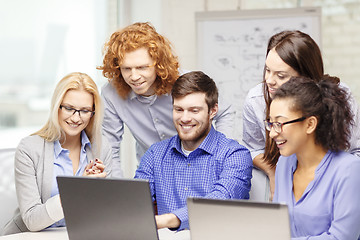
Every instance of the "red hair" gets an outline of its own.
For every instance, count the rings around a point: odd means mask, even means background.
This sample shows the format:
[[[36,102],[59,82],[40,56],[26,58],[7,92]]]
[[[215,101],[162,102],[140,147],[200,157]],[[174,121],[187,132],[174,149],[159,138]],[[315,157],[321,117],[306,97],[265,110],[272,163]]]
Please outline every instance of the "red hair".
[[[102,70],[103,74],[116,89],[118,93],[122,98],[126,99],[132,88],[125,82],[121,73],[120,67],[126,53],[130,52],[143,47],[147,49],[150,56],[155,62],[156,75],[155,86],[154,90],[156,95],[162,95],[170,92],[174,83],[179,76],[179,64],[177,56],[175,56],[172,50],[170,41],[161,35],[157,33],[154,27],[150,23],[146,22],[147,23],[135,23],[113,33],[108,41],[104,46],[104,54],[103,65],[96,69]]]

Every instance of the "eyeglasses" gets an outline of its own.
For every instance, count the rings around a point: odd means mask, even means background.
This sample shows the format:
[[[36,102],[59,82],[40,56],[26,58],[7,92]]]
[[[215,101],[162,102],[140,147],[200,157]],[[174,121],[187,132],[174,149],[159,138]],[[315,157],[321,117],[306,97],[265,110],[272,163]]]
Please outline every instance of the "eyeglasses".
[[[303,117],[293,120],[282,123],[278,122],[271,122],[268,120],[264,120],[266,130],[271,131],[271,128],[274,128],[274,131],[278,133],[281,133],[282,131],[282,127],[287,124],[293,123],[300,122],[306,119],[306,117]]]
[[[131,74],[133,69],[135,69],[138,73],[142,74],[140,73],[146,73],[148,70],[156,65],[156,63],[154,63],[154,64],[138,66],[134,67],[120,67],[120,69],[123,75],[124,74]]]
[[[86,110],[86,109],[79,110],[66,106],[60,105],[60,107],[59,107],[62,111],[65,116],[70,117],[74,115],[77,111],[79,114],[80,118],[85,119],[92,117],[95,113],[95,111]]]

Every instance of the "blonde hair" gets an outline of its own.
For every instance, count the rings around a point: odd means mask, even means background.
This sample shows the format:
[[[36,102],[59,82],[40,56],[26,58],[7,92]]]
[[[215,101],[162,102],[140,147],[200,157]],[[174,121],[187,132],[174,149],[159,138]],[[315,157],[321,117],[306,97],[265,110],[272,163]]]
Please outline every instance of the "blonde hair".
[[[168,39],[156,32],[155,28],[148,22],[141,23],[137,22],[113,33],[104,47],[104,57],[102,66],[97,67],[115,88],[120,96],[124,99],[126,99],[131,91],[131,87],[125,82],[121,73],[120,66],[122,64],[125,54],[143,47],[147,49],[150,56],[155,62],[156,75],[157,75],[155,82],[155,94],[160,95],[170,93],[173,85],[179,76],[179,64],[178,59],[173,52],[170,41]]]
[[[52,97],[49,118],[45,125],[38,131],[31,135],[39,135],[47,141],[51,142],[59,140],[63,138],[65,139],[65,134],[63,130],[60,126],[58,118],[58,111],[61,104],[66,93],[70,90],[84,90],[89,93],[93,96],[93,110],[95,113],[90,120],[88,124],[85,129],[85,131],[92,145],[93,151],[96,157],[100,154],[101,142],[101,132],[103,116],[103,109],[102,102],[97,86],[93,80],[87,74],[78,72],[74,72],[69,74],[62,78],[56,86]]]

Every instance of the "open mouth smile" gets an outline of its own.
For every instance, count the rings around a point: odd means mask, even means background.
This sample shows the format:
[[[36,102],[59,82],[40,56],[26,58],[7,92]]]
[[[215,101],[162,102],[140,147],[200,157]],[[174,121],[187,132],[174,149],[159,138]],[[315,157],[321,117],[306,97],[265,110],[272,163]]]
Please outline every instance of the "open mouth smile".
[[[194,125],[187,125],[179,124],[183,130],[184,129],[186,131],[188,131],[192,129],[192,128],[196,126]]]
[[[81,124],[70,123],[68,122],[66,123],[72,128],[76,128],[80,126]]]
[[[281,140],[283,141],[276,141],[276,145],[279,147],[283,146],[287,141],[285,140]]]

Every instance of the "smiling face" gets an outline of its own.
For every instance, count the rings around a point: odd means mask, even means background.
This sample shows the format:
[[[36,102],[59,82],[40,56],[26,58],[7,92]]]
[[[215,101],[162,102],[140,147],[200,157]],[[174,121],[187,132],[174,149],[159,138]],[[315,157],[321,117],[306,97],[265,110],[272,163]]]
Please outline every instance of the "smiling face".
[[[73,138],[80,138],[81,131],[85,129],[89,123],[92,116],[89,114],[85,116],[80,117],[80,113],[76,112],[73,114],[69,114],[69,111],[66,110],[66,108],[72,108],[78,110],[84,110],[93,111],[93,103],[94,105],[93,95],[88,92],[84,90],[69,90],[64,96],[61,104],[62,108],[59,108],[58,113],[58,118],[60,126],[65,133],[67,140]]]
[[[283,61],[275,50],[276,49],[271,49],[268,54],[266,59],[265,66],[265,81],[267,85],[270,96],[272,98],[276,91],[280,86],[286,82],[293,76],[298,76],[299,74],[291,67]]]
[[[156,72],[154,65],[154,61],[149,54],[146,48],[140,48],[133,51],[126,53],[124,57],[123,61],[120,67],[121,73],[125,81],[131,88],[136,94],[144,96],[150,96],[154,94],[154,83],[157,77]]]
[[[303,152],[309,137],[308,133],[307,124],[307,118],[304,121],[287,124],[282,126],[282,131],[279,133],[275,132],[273,127],[270,132],[270,136],[276,143],[281,155],[285,156],[289,156],[295,153],[295,154]],[[283,99],[277,99],[273,100],[270,106],[270,122],[277,122],[282,123],[303,117],[301,112],[295,112],[291,110],[291,106],[294,104],[292,99],[285,98]]]
[[[213,108],[208,111],[208,106],[205,100],[205,93],[197,92],[198,93],[193,93],[180,98],[174,98],[173,109],[173,121],[176,129],[180,138],[185,149],[191,151],[196,149],[202,142],[205,138],[209,132],[211,128],[211,121],[216,114],[218,108],[217,103]]]

